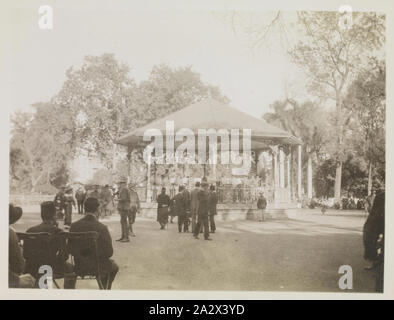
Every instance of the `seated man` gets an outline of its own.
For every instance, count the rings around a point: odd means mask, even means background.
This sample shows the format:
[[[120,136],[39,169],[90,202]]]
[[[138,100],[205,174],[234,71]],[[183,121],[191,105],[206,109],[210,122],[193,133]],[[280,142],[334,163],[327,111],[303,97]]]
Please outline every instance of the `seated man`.
[[[54,257],[53,266],[53,274],[55,278],[64,278],[64,289],[74,289],[75,287],[76,276],[73,272],[73,266],[66,261],[69,255],[65,253],[65,242],[64,238],[58,238],[54,237],[50,242],[51,257]],[[47,201],[42,203],[41,204],[41,213],[42,223],[32,227],[27,230],[26,233],[47,233],[54,235],[64,232],[57,226],[56,217],[56,209],[53,201]],[[26,260],[26,272],[39,277],[38,270],[42,263],[42,257],[48,254],[45,252],[41,252],[41,250],[45,250],[45,243],[41,246],[34,244],[34,247],[28,243],[24,243],[24,256]]]
[[[9,288],[34,288],[35,279],[29,274],[23,274],[25,266],[25,261],[22,254],[22,250],[19,244],[18,236],[15,231],[11,226],[13,224],[18,220],[19,220],[23,213],[22,209],[19,207],[14,207],[11,203],[9,206]]]
[[[99,264],[101,272],[102,280],[104,286],[108,285],[105,289],[111,289],[112,283],[119,269],[115,262],[110,258],[113,254],[112,239],[107,227],[98,221],[99,199],[90,197],[85,200],[84,207],[86,216],[81,219],[73,223],[70,228],[70,233],[75,232],[86,232],[93,231],[98,233],[97,246]],[[94,272],[96,263],[94,259],[94,253],[89,251],[84,245],[84,243],[69,241],[71,255],[72,254],[75,258],[75,270],[76,274],[81,276],[91,274]]]

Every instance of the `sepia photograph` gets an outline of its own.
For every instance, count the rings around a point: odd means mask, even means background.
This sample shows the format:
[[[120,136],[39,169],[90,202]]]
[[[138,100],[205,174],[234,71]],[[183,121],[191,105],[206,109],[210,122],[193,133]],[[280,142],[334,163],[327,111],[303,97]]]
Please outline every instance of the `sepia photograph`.
[[[178,2],[134,1],[19,0],[2,3],[2,13],[8,17],[0,22],[9,47],[1,56],[2,91],[6,92],[4,149],[8,163],[1,163],[2,170],[8,170],[7,190],[9,217],[3,230],[7,252],[1,260],[4,276],[8,260],[8,283],[2,289],[4,296],[26,292],[26,297],[50,289],[59,298],[73,290],[80,292],[99,292],[109,298],[115,291],[194,292],[201,298],[208,292],[298,293],[372,294],[378,298],[393,289],[385,270],[385,231],[391,232],[385,223],[386,156],[386,60],[389,56],[386,45],[389,1],[374,5],[372,1],[342,3],[329,0],[322,9],[282,2],[279,8],[257,2],[245,1]]]

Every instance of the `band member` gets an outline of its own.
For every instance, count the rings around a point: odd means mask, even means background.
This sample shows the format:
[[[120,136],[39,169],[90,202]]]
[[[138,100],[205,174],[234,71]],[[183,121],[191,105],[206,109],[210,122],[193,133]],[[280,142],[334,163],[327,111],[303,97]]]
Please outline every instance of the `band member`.
[[[130,242],[129,238],[130,218],[130,192],[127,186],[127,179],[124,177],[120,177],[118,184],[118,211],[122,220],[120,220],[122,233],[121,238],[116,241],[122,242]]]
[[[83,203],[86,197],[86,193],[83,187],[79,187],[76,192],[75,197],[77,201],[78,213],[79,214],[83,214],[84,212]]]
[[[66,189],[64,200],[65,202],[65,216],[64,223],[67,227],[71,226],[72,220],[72,208],[74,207],[75,210],[75,201],[73,195],[73,191],[70,187]]]
[[[259,220],[260,221],[265,221],[265,210],[267,206],[267,201],[262,191],[259,195],[259,197],[257,203],[257,207],[261,212],[261,216]]]
[[[135,221],[137,212],[140,212],[140,202],[138,194],[134,189],[133,186],[130,186],[129,193],[130,191],[130,202],[129,221],[129,225],[130,235],[133,237],[135,237],[135,233],[133,231],[133,225]]]
[[[215,186],[211,184],[210,189],[208,201],[209,213],[209,217],[210,231],[211,233],[215,233],[216,227],[215,223],[214,218],[217,213],[217,206],[218,200],[217,195],[215,191]]]
[[[161,231],[162,230],[166,228],[165,227],[168,222],[168,218],[170,202],[170,198],[166,193],[166,188],[162,187],[160,195],[157,198],[158,207],[157,212],[157,221],[159,222]]]
[[[195,187],[191,192],[190,201],[190,206],[192,222],[192,231],[193,233],[197,222],[197,218],[198,202],[198,197],[197,195],[200,189],[200,182],[196,182]]]
[[[198,199],[197,222],[194,232],[194,238],[199,240],[198,235],[200,230],[202,225],[203,225],[204,233],[204,239],[207,240],[212,240],[209,236],[209,231],[208,210],[209,212],[208,205],[208,199],[209,195],[208,190],[208,186],[209,186],[206,180],[207,179],[203,177],[201,185],[202,189],[197,193]]]

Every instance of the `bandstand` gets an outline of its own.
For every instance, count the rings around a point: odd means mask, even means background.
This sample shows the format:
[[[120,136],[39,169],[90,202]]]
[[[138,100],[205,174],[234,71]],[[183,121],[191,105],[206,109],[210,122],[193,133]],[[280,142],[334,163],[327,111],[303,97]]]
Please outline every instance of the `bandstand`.
[[[179,184],[185,185],[191,190],[196,180],[205,176],[210,184],[216,184],[219,201],[218,208],[218,217],[226,220],[247,218],[252,220],[256,215],[256,202],[259,192],[263,192],[268,201],[267,212],[274,218],[286,217],[286,211],[296,208],[303,198],[302,155],[301,140],[285,131],[247,114],[215,100],[208,99],[193,104],[167,116],[128,133],[118,139],[117,143],[127,148],[127,157],[129,161],[129,178],[133,180],[132,173],[131,153],[135,150],[142,152],[151,141],[144,141],[144,135],[148,130],[152,129],[159,134],[165,135],[170,120],[173,124],[174,132],[185,128],[197,136],[200,129],[219,131],[223,129],[228,131],[235,130],[250,130],[251,165],[249,171],[241,175],[232,175],[232,164],[193,164],[175,163],[171,165],[165,164],[158,164],[158,160],[146,161],[146,178],[143,185],[137,188],[142,203],[143,215],[154,216],[156,213],[156,196],[161,187],[165,186],[168,194],[174,195]],[[217,153],[230,150],[224,150],[224,144],[218,143]],[[157,176],[158,167],[165,167],[164,174]],[[308,195],[311,194],[309,183],[312,177],[308,177]],[[168,144],[164,141],[164,158]],[[207,140],[207,150],[211,144]],[[181,143],[175,143],[175,147]],[[311,170],[307,170],[308,176]]]

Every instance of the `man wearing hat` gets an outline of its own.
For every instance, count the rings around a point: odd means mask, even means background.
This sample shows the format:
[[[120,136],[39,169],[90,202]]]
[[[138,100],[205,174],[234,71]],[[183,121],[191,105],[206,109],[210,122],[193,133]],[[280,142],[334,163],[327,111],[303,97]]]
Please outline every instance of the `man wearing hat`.
[[[117,208],[121,218],[121,221],[120,219],[122,233],[121,238],[116,241],[122,242],[130,242],[129,237],[130,219],[129,214],[130,216],[130,193],[127,187],[127,181],[126,177],[121,177],[118,182],[118,206]]]
[[[65,204],[65,212],[64,225],[68,227],[71,226],[72,220],[72,210],[73,206],[75,209],[76,205],[73,195],[73,190],[72,188],[68,186],[66,189],[64,198]]]
[[[168,222],[168,218],[170,202],[170,198],[166,193],[166,188],[162,186],[161,193],[157,198],[157,202],[158,206],[157,211],[157,221],[159,222],[161,231],[162,230],[164,230],[166,225]]]
[[[19,240],[15,230],[10,226],[20,219],[23,213],[22,209],[20,207],[16,207],[9,203],[9,288],[33,288],[35,283],[35,279],[29,274],[24,274],[25,265],[25,261],[23,257],[21,248],[19,245]]]
[[[66,261],[68,257],[65,253],[65,243],[63,239],[54,237],[51,241],[50,245],[50,249],[55,259],[55,264],[52,266],[54,275],[61,279],[64,274],[64,289],[75,289],[76,276],[73,272],[73,266]],[[54,202],[50,201],[41,202],[41,215],[42,223],[27,229],[26,233],[48,233],[52,235],[58,234],[64,232],[58,227],[55,216],[56,212]],[[40,266],[40,259],[41,261],[40,252],[41,247],[32,247],[25,241],[24,248],[24,256],[26,260],[26,272],[38,277],[38,270]]]
[[[208,218],[209,208],[208,202],[209,198],[208,187],[209,185],[205,176],[202,180],[201,185],[202,189],[199,191],[197,195],[198,199],[198,208],[197,212],[198,218],[196,226],[193,234],[195,239],[199,239],[198,236],[200,229],[203,224],[204,228],[204,239],[207,240],[212,240],[209,236],[209,222]]]

